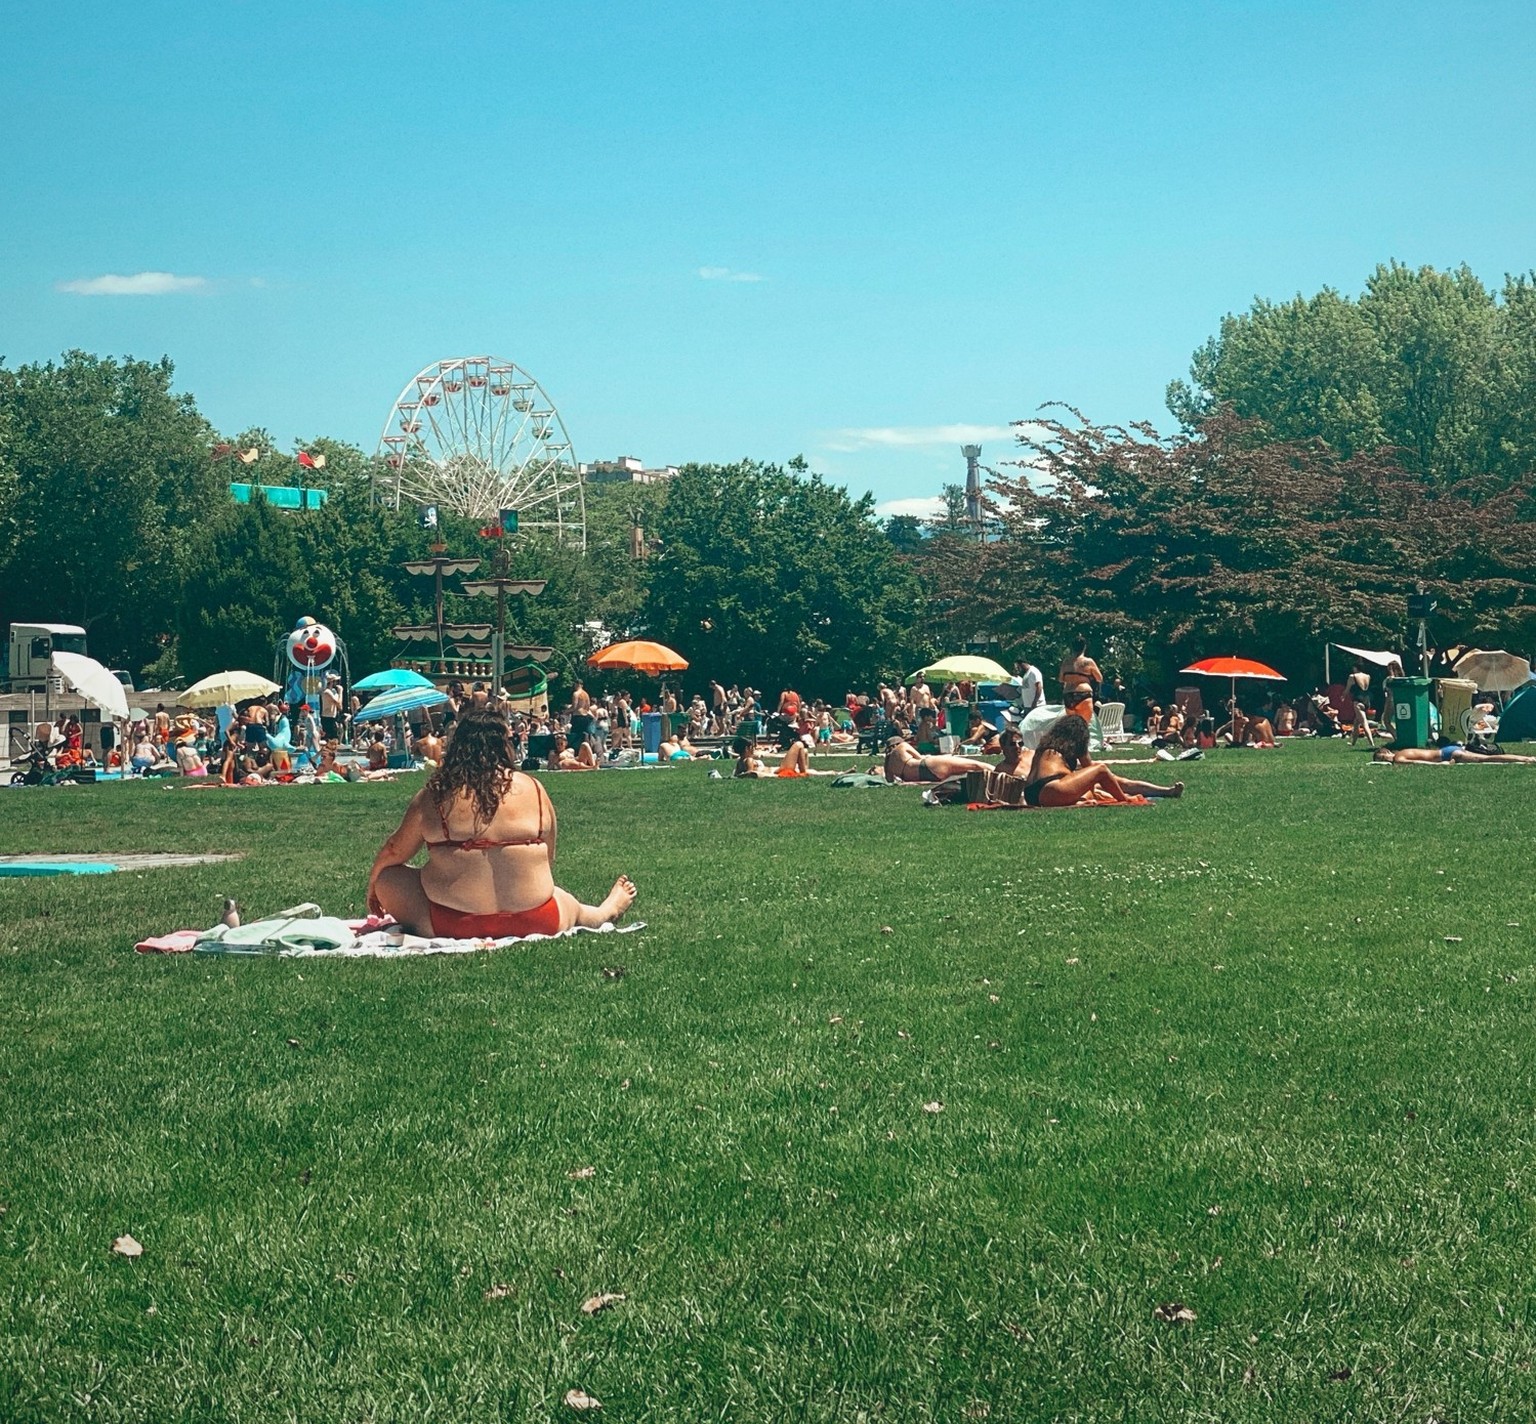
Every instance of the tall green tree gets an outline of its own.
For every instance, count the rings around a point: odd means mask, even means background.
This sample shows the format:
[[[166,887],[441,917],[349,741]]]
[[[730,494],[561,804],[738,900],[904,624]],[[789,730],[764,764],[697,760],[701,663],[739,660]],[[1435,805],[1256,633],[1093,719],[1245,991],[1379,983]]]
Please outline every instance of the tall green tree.
[[[842,488],[779,466],[745,461],[732,465],[688,465],[672,480],[656,526],[661,548],[654,558],[644,619],[647,634],[675,647],[692,662],[691,676],[758,682],[767,690],[793,685],[805,692],[836,695],[913,664],[919,592],[911,571],[901,562],[874,516],[872,496],[852,500]]]
[[[1049,662],[1079,630],[1089,634],[1126,673],[1164,684],[1178,667],[1199,656],[1236,651],[1270,661],[1294,677],[1316,676],[1324,639],[1346,637],[1403,647],[1407,593],[1421,577],[1441,596],[1441,635],[1527,648],[1536,640],[1536,481],[1482,479],[1436,489],[1380,451],[1344,456],[1321,441],[1282,442],[1225,409],[1193,434],[1164,438],[1147,426],[1125,429],[1046,420],[1029,451],[1030,477],[997,482],[1002,538],[935,572],[938,598],[963,594],[985,610],[993,625]]]
[[[1224,318],[1219,334],[1194,353],[1189,381],[1174,381],[1168,391],[1168,406],[1190,434],[1223,404],[1282,441],[1321,439],[1342,455],[1391,447],[1403,469],[1443,486],[1488,473],[1508,482],[1536,467],[1536,297],[1530,277],[1510,277],[1499,294],[1491,291],[1465,266],[1449,272],[1390,263],[1375,269],[1358,300],[1330,290],[1280,303],[1260,299],[1245,313]]]
[[[162,636],[175,625],[182,583],[198,523],[228,500],[209,458],[211,432],[190,397],[172,391],[172,363],[103,359],[72,350],[59,361],[0,370],[0,623],[21,619],[74,622],[86,626],[94,656],[137,671],[159,655]]]
[[[242,669],[269,676],[277,639],[314,603],[309,563],[304,556],[298,515],[272,507],[258,492],[247,505],[228,504],[202,525],[186,579],[180,612],[179,639],[181,670],[190,681],[220,670]]]

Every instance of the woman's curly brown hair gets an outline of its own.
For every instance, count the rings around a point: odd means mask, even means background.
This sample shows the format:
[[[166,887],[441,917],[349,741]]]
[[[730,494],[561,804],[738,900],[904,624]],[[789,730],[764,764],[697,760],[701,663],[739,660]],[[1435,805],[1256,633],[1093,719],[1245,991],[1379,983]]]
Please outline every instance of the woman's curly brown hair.
[[[455,723],[440,766],[430,776],[427,787],[440,814],[446,802],[457,792],[464,791],[472,797],[478,818],[485,824],[491,821],[510,785],[518,764],[508,734],[508,726],[504,713],[488,708],[474,708],[463,711]]]
[[[1080,715],[1068,713],[1058,718],[1047,726],[1037,743],[1035,761],[1043,753],[1050,751],[1056,753],[1074,770],[1089,756],[1090,726]]]

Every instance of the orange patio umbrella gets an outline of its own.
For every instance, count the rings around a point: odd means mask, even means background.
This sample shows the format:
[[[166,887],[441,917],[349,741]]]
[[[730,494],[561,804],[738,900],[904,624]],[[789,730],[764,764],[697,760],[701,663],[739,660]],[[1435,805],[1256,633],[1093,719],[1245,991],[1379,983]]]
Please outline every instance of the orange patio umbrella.
[[[610,645],[593,654],[587,661],[589,666],[600,669],[627,669],[654,675],[685,670],[689,665],[688,661],[675,651],[659,643],[648,641],[629,641]]]
[[[1259,661],[1233,656],[1205,658],[1180,670],[1181,673],[1224,677],[1231,679],[1231,698],[1235,705],[1235,683],[1237,678],[1248,678],[1283,681],[1287,680],[1282,674]]]

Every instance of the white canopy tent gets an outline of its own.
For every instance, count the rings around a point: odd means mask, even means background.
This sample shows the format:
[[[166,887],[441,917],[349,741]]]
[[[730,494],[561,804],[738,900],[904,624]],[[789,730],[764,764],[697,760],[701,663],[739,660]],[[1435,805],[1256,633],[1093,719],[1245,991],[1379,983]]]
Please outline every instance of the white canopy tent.
[[[1325,685],[1332,685],[1330,653],[1335,649],[1376,666],[1385,668],[1396,662],[1400,669],[1403,665],[1401,654],[1387,650],[1375,650],[1356,647],[1337,642],[1330,642],[1325,645]]]

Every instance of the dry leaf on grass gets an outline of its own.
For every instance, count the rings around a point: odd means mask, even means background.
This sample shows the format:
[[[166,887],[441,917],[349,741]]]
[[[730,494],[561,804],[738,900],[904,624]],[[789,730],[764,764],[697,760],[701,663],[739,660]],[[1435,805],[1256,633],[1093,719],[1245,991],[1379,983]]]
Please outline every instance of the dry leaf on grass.
[[[923,1104],[923,1111],[932,1114],[937,1114],[944,1111],[944,1105],[941,1101],[935,1100]]]
[[[1179,1301],[1163,1302],[1154,1308],[1153,1314],[1156,1319],[1165,1323],[1189,1323],[1197,1320],[1197,1314],[1192,1308]]]
[[[1353,1372],[1351,1368],[1346,1366],[1331,1372],[1327,1377],[1330,1382],[1340,1382],[1349,1380],[1352,1376]]]
[[[588,1180],[596,1175],[596,1166],[586,1165],[570,1171],[566,1175],[573,1180]]]
[[[624,1293],[602,1293],[591,1296],[583,1302],[580,1308],[583,1314],[591,1316],[628,1299]]]
[[[509,1284],[496,1284],[484,1291],[484,1300],[500,1300],[510,1298],[515,1292],[515,1288]]]
[[[883,935],[888,935],[894,933],[894,930],[892,926],[882,926],[879,932]]]
[[[129,1258],[136,1258],[142,1256],[144,1248],[131,1234],[124,1234],[115,1239],[112,1244],[113,1253]]]
[[[620,965],[616,966],[604,967],[601,972],[602,976],[605,980],[615,981],[623,979],[627,973],[627,967]]]
[[[587,1411],[600,1410],[602,1406],[601,1402],[595,1397],[578,1388],[572,1388],[565,1394],[563,1402],[568,1407],[576,1411]]]

